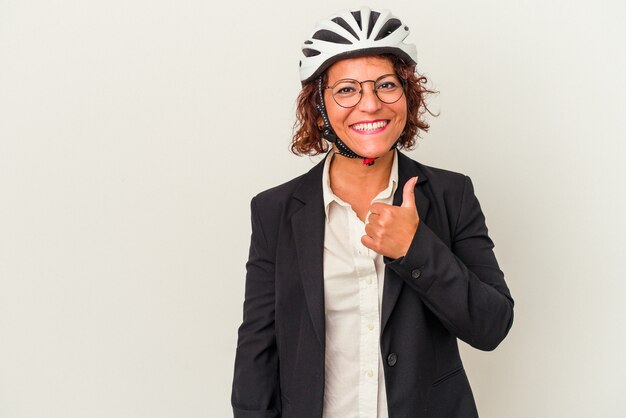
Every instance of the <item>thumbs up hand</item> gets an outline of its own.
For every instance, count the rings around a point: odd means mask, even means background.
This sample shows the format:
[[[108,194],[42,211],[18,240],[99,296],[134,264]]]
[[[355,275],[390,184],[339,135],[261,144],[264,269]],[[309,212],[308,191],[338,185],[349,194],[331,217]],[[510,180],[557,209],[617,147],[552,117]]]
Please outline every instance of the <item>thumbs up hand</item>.
[[[419,225],[419,217],[415,203],[414,190],[418,177],[413,177],[406,182],[403,189],[403,199],[400,207],[381,203],[375,203],[370,206],[365,228],[366,235],[362,236],[361,241],[364,246],[382,255],[395,259],[406,255],[410,245]]]

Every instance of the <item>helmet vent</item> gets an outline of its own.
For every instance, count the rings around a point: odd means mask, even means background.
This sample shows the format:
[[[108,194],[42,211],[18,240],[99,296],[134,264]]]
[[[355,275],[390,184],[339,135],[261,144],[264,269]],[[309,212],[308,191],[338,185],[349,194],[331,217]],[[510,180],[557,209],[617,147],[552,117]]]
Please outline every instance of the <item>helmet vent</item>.
[[[385,23],[378,34],[375,39],[377,41],[381,39],[383,39],[392,33],[402,25],[401,21],[397,19],[393,18],[385,22]]]
[[[357,39],[359,38],[352,28],[344,19],[340,17],[337,17],[332,19],[333,23],[334,22],[350,33],[353,36]]]
[[[309,45],[313,43],[311,40],[308,40],[304,41],[304,44]]]
[[[302,50],[303,54],[307,57],[311,57],[315,56],[320,55],[320,51],[308,48],[303,48]]]
[[[352,44],[352,42],[333,32],[325,29],[323,29],[316,32],[311,38],[333,43],[340,44]]]
[[[370,14],[367,37],[369,39],[374,26],[380,15],[380,13],[375,11],[372,11]]]
[[[359,11],[352,11],[351,13],[358,25],[360,30],[362,30],[361,16],[361,12]]]

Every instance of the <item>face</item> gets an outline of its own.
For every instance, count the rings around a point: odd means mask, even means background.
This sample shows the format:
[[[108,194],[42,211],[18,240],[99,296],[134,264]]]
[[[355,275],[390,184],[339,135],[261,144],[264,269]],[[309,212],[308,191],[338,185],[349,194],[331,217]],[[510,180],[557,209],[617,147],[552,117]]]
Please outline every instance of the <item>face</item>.
[[[371,158],[379,157],[387,153],[403,131],[407,120],[407,102],[404,94],[397,102],[390,104],[382,103],[374,93],[374,83],[369,82],[362,84],[362,96],[358,104],[351,108],[345,108],[338,105],[333,98],[330,89],[325,89],[325,103],[330,123],[334,131],[348,147],[361,156]],[[392,63],[389,59],[381,57],[371,56],[367,57],[345,59],[337,62],[330,67],[327,72],[328,80],[327,85],[331,86],[339,80],[348,78],[360,81],[377,79],[383,75],[395,73]]]

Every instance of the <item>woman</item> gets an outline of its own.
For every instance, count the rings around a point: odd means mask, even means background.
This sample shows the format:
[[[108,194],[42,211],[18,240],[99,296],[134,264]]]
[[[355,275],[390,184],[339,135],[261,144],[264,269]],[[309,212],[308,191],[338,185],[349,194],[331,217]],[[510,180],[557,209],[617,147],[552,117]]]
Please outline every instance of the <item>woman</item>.
[[[319,22],[310,39],[304,42],[300,73],[303,86],[298,102],[298,124],[291,149],[300,154],[322,153],[332,146],[325,159],[309,172],[252,198],[252,234],[246,281],[244,319],[239,331],[232,396],[235,417],[341,417],[476,417],[477,411],[458,351],[457,337],[480,350],[493,350],[507,334],[513,320],[513,302],[494,255],[485,220],[468,177],[417,163],[395,149],[412,147],[418,132],[429,127],[421,118],[425,110],[426,79],[415,74],[416,56],[415,46],[404,43],[409,28],[388,12],[364,9],[337,13],[331,19]]]

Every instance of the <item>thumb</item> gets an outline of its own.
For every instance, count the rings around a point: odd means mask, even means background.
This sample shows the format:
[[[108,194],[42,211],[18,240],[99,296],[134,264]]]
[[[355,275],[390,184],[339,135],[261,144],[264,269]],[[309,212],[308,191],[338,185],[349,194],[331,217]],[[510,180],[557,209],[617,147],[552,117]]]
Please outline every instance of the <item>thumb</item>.
[[[416,208],[415,202],[414,189],[418,179],[417,176],[408,180],[405,184],[403,190],[403,199],[401,207],[410,208]]]

